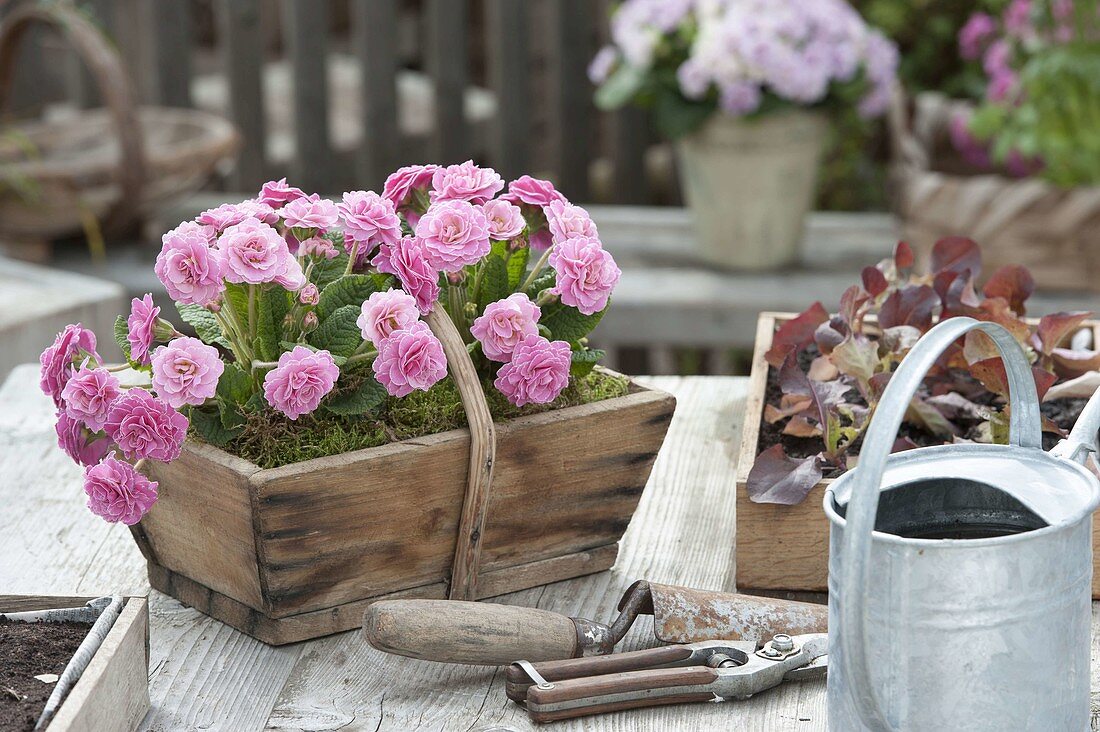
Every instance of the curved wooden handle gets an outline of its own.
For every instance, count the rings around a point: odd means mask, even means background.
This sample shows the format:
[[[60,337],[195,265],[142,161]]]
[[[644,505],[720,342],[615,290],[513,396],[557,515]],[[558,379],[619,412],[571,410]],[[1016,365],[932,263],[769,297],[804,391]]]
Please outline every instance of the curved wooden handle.
[[[681,644],[636,651],[607,655],[547,661],[535,664],[535,670],[546,680],[552,682],[644,670],[683,662],[691,656],[692,651]],[[514,701],[521,702],[526,700],[528,691],[535,683],[519,664],[512,664],[506,671],[506,695]]]
[[[484,603],[444,600],[387,600],[377,602],[368,607],[364,617],[363,631],[368,643],[379,650],[416,659],[480,665],[505,665],[519,659],[541,661],[573,657],[577,649],[577,632],[573,621],[565,616],[540,609]]]
[[[146,161],[144,140],[131,83],[119,57],[98,28],[83,14],[70,6],[59,3],[25,3],[13,10],[0,25],[0,110],[5,106],[12,86],[17,53],[28,28],[36,23],[55,28],[79,54],[92,73],[111,113],[120,142],[120,156],[117,178],[120,189],[119,199],[106,218],[105,227],[116,228],[132,221],[139,212],[137,205],[146,180]]]
[[[637,671],[569,680],[553,683],[551,688],[532,687],[528,692],[527,704],[530,717],[537,722],[546,722],[635,708],[692,702],[712,701],[717,695],[705,687],[717,681],[718,677],[716,670],[703,666]]]
[[[478,375],[460,333],[442,306],[438,304],[424,319],[441,343],[448,361],[448,368],[459,392],[468,421],[471,436],[470,455],[466,491],[460,521],[448,595],[450,599],[477,600],[477,583],[488,503],[495,460],[496,447],[495,426]]]

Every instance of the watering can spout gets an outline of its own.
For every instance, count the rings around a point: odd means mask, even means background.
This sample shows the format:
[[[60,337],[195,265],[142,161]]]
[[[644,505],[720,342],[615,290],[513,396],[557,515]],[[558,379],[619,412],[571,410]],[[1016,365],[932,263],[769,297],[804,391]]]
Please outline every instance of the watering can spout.
[[[1100,432],[1100,389],[1092,395],[1084,407],[1068,437],[1060,441],[1051,451],[1052,455],[1077,462],[1084,465],[1089,455],[1100,452],[1100,445],[1098,445],[1098,432]]]

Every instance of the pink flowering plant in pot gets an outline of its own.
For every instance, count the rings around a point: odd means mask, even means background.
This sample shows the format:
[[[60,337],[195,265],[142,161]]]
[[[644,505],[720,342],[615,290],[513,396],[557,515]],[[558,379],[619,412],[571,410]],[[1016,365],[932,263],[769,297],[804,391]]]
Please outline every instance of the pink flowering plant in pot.
[[[611,16],[611,43],[598,52],[589,68],[598,107],[610,110],[631,104],[648,109],[659,132],[676,144],[682,190],[696,217],[699,256],[722,266],[763,270],[797,261],[803,221],[814,197],[817,171],[829,126],[827,113],[855,108],[863,118],[879,117],[887,109],[894,87],[899,53],[883,34],[867,25],[846,0],[731,0],[695,2],[688,0],[624,0]]]
[[[253,458],[243,446],[266,440],[325,442],[319,450],[355,449],[411,435],[386,420],[419,394],[421,409],[455,412],[459,402],[429,403],[423,395],[441,390],[449,372],[444,346],[424,318],[443,312],[453,321],[500,417],[554,406],[571,385],[595,378],[618,379],[592,371],[602,353],[587,346],[587,336],[602,317],[621,274],[585,209],[572,204],[548,182],[524,176],[507,185],[495,171],[469,162],[453,166],[418,165],[402,168],[387,178],[382,192],[350,191],[335,201],[308,194],[282,180],[266,183],[255,198],[211,209],[165,233],[154,271],[197,337],[185,335],[163,316],[150,295],[133,300],[130,314],[117,318],[114,335],[129,363],[108,367],[97,354],[95,334],[70,324],[42,354],[41,387],[57,406],[59,445],[85,469],[85,490],[91,510],[111,522],[137,523],[157,498],[157,485],[133,467],[139,460],[169,462],[178,457],[188,432],[207,443]],[[146,384],[121,383],[116,373],[127,368],[146,374]],[[619,395],[612,389],[573,396],[580,401]],[[352,435],[342,444],[331,435]]]

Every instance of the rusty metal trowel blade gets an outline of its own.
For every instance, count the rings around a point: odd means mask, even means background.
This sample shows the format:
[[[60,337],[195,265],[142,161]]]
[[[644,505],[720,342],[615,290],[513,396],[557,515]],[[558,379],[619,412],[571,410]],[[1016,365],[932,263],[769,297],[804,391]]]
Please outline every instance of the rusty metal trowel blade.
[[[778,633],[797,634],[827,632],[827,606],[765,597],[665,585],[649,582],[653,608],[655,637],[666,643],[687,643],[711,640],[739,640],[760,641],[768,639]]]

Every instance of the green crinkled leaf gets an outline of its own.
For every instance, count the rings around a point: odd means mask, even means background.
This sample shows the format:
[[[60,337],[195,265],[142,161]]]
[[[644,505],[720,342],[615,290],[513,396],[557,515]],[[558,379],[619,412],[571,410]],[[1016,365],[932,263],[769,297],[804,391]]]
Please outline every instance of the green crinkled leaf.
[[[114,326],[114,339],[128,361],[132,360],[131,349],[131,345],[128,340],[128,328],[126,316],[120,315],[116,319]]]
[[[226,429],[219,413],[196,409],[190,411],[190,421],[203,440],[217,447],[225,447],[238,433],[234,430]]]
[[[321,292],[319,301],[315,311],[319,319],[323,321],[341,307],[351,305],[358,307],[372,294],[386,289],[392,284],[392,277],[384,274],[373,273],[371,274],[352,274],[342,276],[328,284]]]
[[[274,360],[281,354],[280,343],[285,335],[283,322],[292,305],[293,294],[279,286],[260,288],[257,294],[257,354],[261,360]]]
[[[350,357],[363,341],[360,329],[356,322],[361,312],[361,307],[357,305],[345,305],[335,310],[328,318],[323,320],[318,328],[308,336],[309,343],[319,349],[326,349],[335,355]]]
[[[221,327],[213,313],[197,304],[184,304],[176,302],[176,307],[182,319],[194,328],[199,338],[207,344],[220,346],[228,350],[232,349],[230,343],[223,333]]]
[[[247,420],[242,411],[242,408],[236,404],[231,404],[218,400],[218,407],[221,423],[224,429],[234,432],[234,434],[246,424]]]
[[[635,67],[625,63],[621,63],[595,92],[594,99],[596,106],[603,110],[612,110],[620,108],[632,100],[642,89],[646,80],[646,70]]]
[[[545,326],[550,332],[553,340],[561,340],[573,344],[585,337],[597,326],[608,308],[591,315],[585,315],[575,308],[564,304],[560,301],[542,306],[541,310],[540,325]]]
[[[229,403],[243,405],[252,396],[254,384],[250,374],[236,364],[227,364],[217,384],[216,393],[217,397]]]
[[[388,394],[384,386],[370,376],[363,379],[360,385],[353,391],[333,394],[324,400],[321,405],[326,411],[343,416],[357,416],[373,411],[384,403]]]
[[[530,252],[530,248],[526,246],[513,252],[507,261],[508,283],[508,288],[509,292],[515,292],[525,278]]]
[[[540,292],[553,287],[556,282],[556,274],[552,268],[546,267],[539,274],[524,291],[534,301]]]
[[[349,257],[346,253],[342,253],[330,260],[326,259],[315,261],[310,274],[309,280],[318,286],[319,289],[323,289],[335,280],[341,277],[346,270]]]
[[[301,346],[315,352],[320,349],[310,344],[306,343],[294,343],[286,341],[282,341],[280,345],[284,351],[291,351],[295,348]],[[330,353],[334,362],[338,367],[342,366],[346,363],[347,359],[346,357]]]
[[[574,350],[571,355],[571,361],[570,374],[574,377],[582,377],[588,375],[602,358],[606,355],[605,351],[598,349],[590,349],[586,348],[582,350]]]
[[[227,283],[224,295],[224,300],[228,305],[232,307],[239,317],[242,324],[247,324],[248,312],[248,293],[246,284],[238,283]]]
[[[493,252],[485,258],[481,265],[484,269],[482,273],[476,302],[480,312],[483,312],[486,306],[506,297],[510,294],[508,271],[504,255]]]

